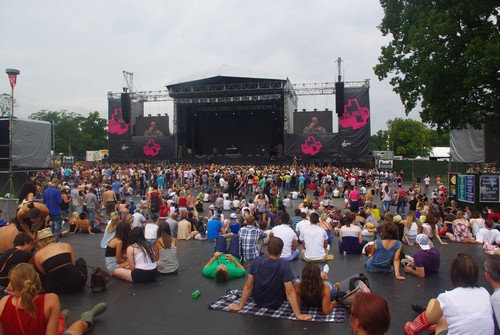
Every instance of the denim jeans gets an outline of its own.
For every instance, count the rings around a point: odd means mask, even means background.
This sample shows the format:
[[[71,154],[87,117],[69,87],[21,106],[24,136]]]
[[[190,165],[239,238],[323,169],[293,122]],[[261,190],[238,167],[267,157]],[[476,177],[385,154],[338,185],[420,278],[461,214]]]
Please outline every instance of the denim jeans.
[[[50,215],[51,221],[52,219],[51,229],[52,233],[57,236],[60,233],[62,225],[62,217],[59,213],[59,215]]]
[[[95,224],[96,213],[96,209],[94,208],[89,208],[87,209],[88,213],[89,223],[92,228],[94,228]]]

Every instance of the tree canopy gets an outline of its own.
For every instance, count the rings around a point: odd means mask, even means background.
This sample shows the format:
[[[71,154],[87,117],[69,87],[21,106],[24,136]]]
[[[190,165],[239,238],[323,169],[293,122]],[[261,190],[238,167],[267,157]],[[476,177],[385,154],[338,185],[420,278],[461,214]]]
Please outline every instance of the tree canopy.
[[[396,118],[387,122],[388,128],[389,143],[394,152],[395,155],[401,155],[408,158],[414,158],[418,156],[424,157],[429,155],[432,149],[432,144],[430,140],[432,131],[420,122],[410,119]]]
[[[99,117],[99,113],[96,111],[90,114],[86,117],[76,113],[65,111],[49,111],[43,110],[39,112],[31,114],[29,118],[33,119],[47,121],[53,123],[55,128],[55,154],[63,153],[68,156],[70,147],[73,155],[78,156],[85,156],[86,150],[98,150],[107,148],[107,120]]]
[[[385,15],[379,27],[384,36],[391,35],[392,39],[387,46],[382,47],[379,63],[374,70],[380,80],[392,76],[390,82],[396,93],[400,95],[407,114],[420,104],[421,108],[420,115],[423,121],[443,131],[462,128],[469,124],[479,127],[486,122],[498,122],[498,110],[500,110],[499,88],[500,84],[498,69],[500,62],[500,27],[498,2],[489,0],[455,0],[451,1],[425,0],[421,1],[403,0],[380,0]]]

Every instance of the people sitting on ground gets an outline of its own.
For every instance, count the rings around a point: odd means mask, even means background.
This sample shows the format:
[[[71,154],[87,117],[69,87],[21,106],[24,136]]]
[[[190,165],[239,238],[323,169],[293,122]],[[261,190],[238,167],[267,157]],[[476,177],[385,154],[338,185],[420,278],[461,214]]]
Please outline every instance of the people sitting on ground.
[[[6,287],[9,283],[9,273],[12,268],[18,264],[23,263],[28,263],[32,257],[31,253],[33,246],[33,240],[32,236],[26,233],[19,233],[14,239],[13,243],[14,247],[6,251],[0,258],[0,286]]]
[[[25,232],[29,234],[32,234],[35,239],[36,237],[36,233],[41,229],[43,229],[47,218],[49,214],[48,208],[44,205],[38,202],[30,201],[21,203],[18,210],[16,214],[16,220],[15,224],[19,232]]]
[[[106,268],[113,273],[118,268],[124,268],[128,266],[126,254],[126,250],[128,246],[129,237],[130,233],[130,225],[126,222],[122,222],[124,221],[118,223],[113,237],[108,243],[106,247],[105,254],[105,258]]]
[[[144,227],[144,225],[147,221],[140,208],[136,208],[134,213],[132,215],[132,224],[131,228],[138,227]]]
[[[326,264],[323,271],[321,271],[319,266],[314,263],[306,263],[302,270],[300,282],[295,283],[294,288],[299,306],[314,307],[321,308],[324,314],[330,314],[337,305],[337,301],[334,299],[335,295],[335,290],[332,283],[327,281],[329,268]]]
[[[126,251],[128,264],[128,268],[117,268],[113,274],[118,278],[133,283],[144,283],[154,281],[157,274],[155,256],[153,248],[146,240],[144,234],[144,229],[136,227],[131,230],[129,240],[129,245]]]
[[[493,311],[488,291],[484,288],[478,286],[479,269],[472,257],[466,254],[458,254],[452,263],[449,271],[451,282],[455,288],[453,290],[442,293],[435,299],[429,301],[425,310],[419,306],[411,306],[415,309],[421,312],[417,318],[412,321],[405,324],[404,328],[405,334],[417,334],[429,328],[437,334],[493,334],[494,330]]]
[[[318,224],[318,226],[326,231],[328,238],[328,244],[331,244],[332,240],[333,232],[333,228],[330,222],[332,220],[328,220],[329,216],[328,213],[324,212],[323,212],[320,217],[320,221]]]
[[[35,240],[35,248],[34,263],[40,275],[44,290],[48,293],[55,293],[59,294],[81,292],[87,281],[87,268],[86,263],[83,258],[76,259],[74,251],[71,245],[67,243],[56,243],[56,236],[52,234],[50,227],[40,231],[37,240]]]
[[[173,212],[172,216],[166,219],[166,222],[169,223],[171,229],[172,235],[175,238],[177,238],[178,227],[178,223],[177,218],[178,218],[178,214],[177,212]]]
[[[301,234],[300,239],[303,245],[303,249],[301,255],[302,259],[307,262],[324,262],[333,259],[333,255],[329,253],[328,237],[326,231],[318,226],[319,219],[319,215],[314,212],[309,215],[310,225],[308,228],[301,230]]]
[[[52,293],[42,293],[43,291],[39,276],[32,265],[24,263],[18,265],[12,269],[10,276],[10,281],[13,294],[3,297],[0,301],[0,333],[5,334],[27,334],[34,335],[57,334],[61,333],[77,335],[85,333],[92,329],[94,322],[94,318],[103,313],[107,308],[106,303],[100,303],[96,305],[90,310],[81,314],[80,320],[77,321],[65,330],[60,321],[65,319],[69,314],[68,309],[61,313],[59,299],[57,295]]]
[[[246,273],[246,271],[240,261],[239,244],[238,236],[233,236],[230,241],[228,248],[227,245],[227,241],[225,237],[219,236],[216,240],[215,251],[213,256],[202,270],[202,273],[205,277],[214,278],[216,282],[221,283],[229,282],[229,279],[244,277]]]
[[[433,212],[429,212],[424,218],[422,225],[422,233],[429,237],[430,241],[430,244],[433,245],[434,236],[439,241],[441,245],[445,245],[449,244],[447,242],[443,242],[439,234],[439,227],[437,224],[438,220]]]
[[[75,234],[76,232],[80,230],[89,234],[92,235],[94,234],[91,227],[89,222],[88,215],[86,212],[82,212],[82,213],[78,215],[79,214],[75,211],[72,215],[70,222],[70,226],[73,225],[75,226],[71,233],[71,234]],[[77,218],[75,219],[74,220],[75,213]]]
[[[404,271],[417,277],[422,278],[432,273],[438,273],[440,266],[440,253],[438,249],[434,247],[431,247],[429,238],[424,234],[418,234],[416,237],[416,244],[419,251],[415,252],[412,258],[403,259],[401,262],[404,267]]]
[[[388,331],[390,324],[390,314],[387,301],[382,297],[373,293],[358,293],[354,299],[350,311],[350,324],[353,334],[362,335],[384,335]]]
[[[289,261],[296,259],[299,255],[298,244],[298,238],[296,234],[290,226],[290,219],[288,213],[284,213],[282,216],[281,223],[271,229],[270,237],[274,236],[280,238],[283,242],[283,247],[282,252],[280,258]]]
[[[240,220],[238,220],[237,215],[236,213],[231,213],[229,218],[226,223],[231,233],[236,234],[238,234],[241,228]]]
[[[215,240],[220,236],[227,237],[231,237],[233,233],[227,233],[227,227],[224,226],[221,221],[221,215],[217,212],[209,222],[208,220],[207,227],[207,239],[210,241]]]
[[[500,321],[500,255],[486,255],[484,263],[484,273],[486,281],[491,285],[494,291],[491,297],[491,302],[493,309],[496,321],[496,329],[499,329]]]
[[[362,230],[356,223],[356,219],[353,213],[347,213],[346,216],[341,219],[342,225],[339,231],[339,250],[342,254],[344,252],[348,254],[361,254],[364,246],[367,242],[363,240]]]
[[[394,271],[397,280],[405,280],[405,277],[400,275],[400,256],[402,245],[398,238],[398,229],[395,223],[386,223],[383,231],[382,239],[376,239],[371,252],[371,256],[367,261],[365,265],[366,270],[370,272],[384,272],[388,273]]]
[[[166,221],[160,224],[157,234],[157,238],[154,244],[154,250],[157,269],[160,274],[170,275],[171,274],[177,274],[179,265],[178,263],[177,250],[177,239],[173,238],[171,233],[170,226]]]
[[[233,304],[228,307],[233,311],[238,311],[242,309],[250,296],[258,306],[274,309],[279,309],[286,297],[296,317],[300,320],[310,320],[311,316],[301,312],[292,283],[294,276],[290,264],[291,263],[279,258],[283,248],[283,242],[280,238],[274,237],[270,237],[267,249],[269,255],[267,258],[259,257],[254,260],[249,268],[249,274],[246,282],[244,286],[242,295],[239,304]]]
[[[477,243],[472,234],[469,228],[469,223],[463,216],[463,211],[458,211],[456,215],[456,219],[452,223],[452,229],[453,233],[446,232],[446,236],[449,240],[453,242],[464,243]]]
[[[182,240],[187,240],[191,238],[192,226],[191,222],[187,220],[188,216],[188,212],[181,212],[180,215],[180,219],[181,219],[178,224],[178,226],[177,239]]]
[[[493,229],[493,220],[486,219],[484,224],[484,228],[479,229],[479,230],[476,236],[476,241],[479,243],[484,243],[485,241],[489,241],[490,243],[500,245],[500,231]]]

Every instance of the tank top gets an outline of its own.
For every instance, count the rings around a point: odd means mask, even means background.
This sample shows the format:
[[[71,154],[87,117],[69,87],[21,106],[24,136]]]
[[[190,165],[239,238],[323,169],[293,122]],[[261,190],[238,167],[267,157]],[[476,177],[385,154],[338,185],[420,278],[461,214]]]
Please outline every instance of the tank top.
[[[322,306],[322,297],[323,296],[319,295],[313,297],[305,296],[303,293],[301,296],[301,301],[303,306],[312,307],[317,307],[321,308]]]
[[[9,297],[5,305],[2,313],[0,317],[0,322],[2,325],[3,330],[5,334],[9,334],[44,335],[47,325],[47,319],[45,318],[44,305],[45,294],[41,294],[34,301],[36,308],[35,317],[32,317],[23,310],[25,309],[19,309],[13,305],[13,296]]]
[[[159,258],[157,262],[157,266],[158,272],[163,273],[172,273],[178,269],[178,261],[176,251],[176,247],[172,244],[171,247],[167,249],[168,248],[161,248],[159,251]]]
[[[116,257],[116,248],[112,248],[108,246],[107,245],[105,252],[105,257]]]

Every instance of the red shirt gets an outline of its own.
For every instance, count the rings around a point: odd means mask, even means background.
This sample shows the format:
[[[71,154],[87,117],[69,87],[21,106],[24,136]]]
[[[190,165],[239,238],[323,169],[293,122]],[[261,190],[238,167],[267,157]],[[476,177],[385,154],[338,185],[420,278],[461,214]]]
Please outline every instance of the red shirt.
[[[18,334],[41,335],[45,334],[48,321],[45,316],[44,306],[45,294],[41,294],[34,301],[36,308],[35,316],[33,318],[23,310],[25,309],[18,309],[13,304],[13,296],[9,297],[5,305],[2,313],[0,317],[0,322],[2,325],[3,330],[5,334]]]

